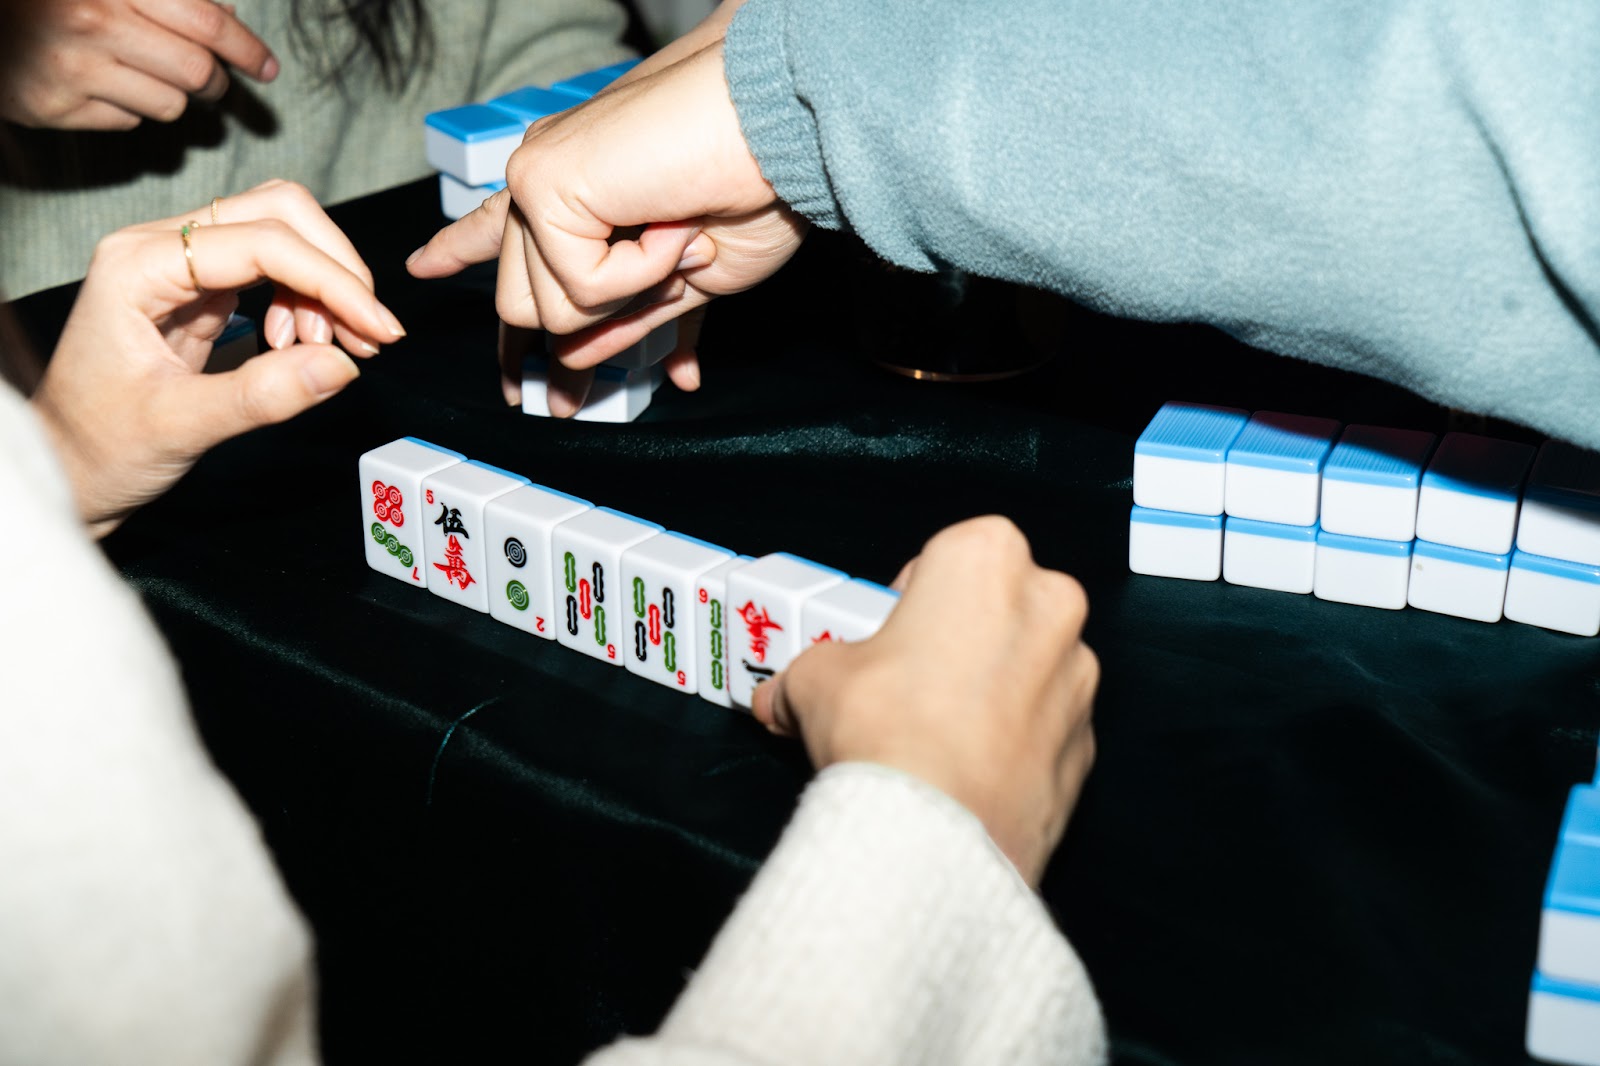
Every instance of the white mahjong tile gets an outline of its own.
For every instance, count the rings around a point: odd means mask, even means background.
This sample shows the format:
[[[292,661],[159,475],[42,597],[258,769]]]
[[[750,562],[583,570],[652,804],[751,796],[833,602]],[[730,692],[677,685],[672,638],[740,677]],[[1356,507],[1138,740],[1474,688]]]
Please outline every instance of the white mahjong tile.
[[[750,556],[741,556],[710,568],[696,582],[695,606],[697,662],[701,665],[698,693],[702,698],[724,707],[731,707],[729,653],[731,643],[728,624],[731,613],[726,604],[728,574],[754,561]]]
[[[899,593],[881,585],[858,578],[836,585],[805,600],[802,611],[803,648],[822,642],[856,642],[868,639],[879,630],[899,601]]]
[[[697,580],[707,571],[735,557],[730,550],[678,533],[666,532],[633,546],[623,553],[621,571],[628,599],[627,624],[632,632],[625,640],[625,666],[630,672],[692,695],[698,691],[701,671],[695,629]]]
[[[728,575],[731,693],[733,705],[749,709],[753,691],[760,682],[786,667],[803,649],[802,610],[806,599],[849,578],[842,572],[787,553],[778,553],[764,556]]]
[[[593,507],[588,501],[538,485],[524,485],[492,500],[485,508],[485,527],[489,613],[498,620],[546,639],[555,639],[557,623],[553,578],[552,534],[557,525]]]
[[[556,639],[565,646],[614,665],[623,666],[624,643],[630,636],[627,630],[629,594],[622,577],[622,554],[629,548],[662,533],[663,527],[602,506],[579,514],[556,526],[552,534],[551,550],[556,620]]]
[[[413,437],[406,437],[363,454],[358,462],[363,530],[367,563],[373,569],[418,587],[429,586],[427,569],[423,564],[423,527],[426,523],[422,486],[423,478],[465,461],[466,456]]]
[[[484,515],[488,502],[530,482],[527,478],[475,460],[469,460],[423,479],[425,565],[430,592],[483,613],[489,613],[487,570],[488,554]]]

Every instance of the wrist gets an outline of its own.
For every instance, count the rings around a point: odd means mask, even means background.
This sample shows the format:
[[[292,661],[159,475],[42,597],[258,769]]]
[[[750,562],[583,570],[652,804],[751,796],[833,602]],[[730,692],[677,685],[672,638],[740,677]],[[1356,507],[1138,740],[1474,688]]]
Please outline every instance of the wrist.
[[[30,404],[39,420],[66,475],[78,513],[91,537],[98,540],[116,529],[125,516],[109,506],[98,484],[100,471],[105,466],[87,445],[85,433],[74,424],[67,412],[54,403],[48,373],[30,400]]]

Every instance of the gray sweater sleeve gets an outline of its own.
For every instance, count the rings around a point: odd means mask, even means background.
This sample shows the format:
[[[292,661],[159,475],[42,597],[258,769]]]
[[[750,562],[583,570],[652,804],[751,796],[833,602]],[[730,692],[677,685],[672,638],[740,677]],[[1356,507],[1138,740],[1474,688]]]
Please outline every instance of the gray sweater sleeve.
[[[1595,135],[1600,108],[1600,7],[1589,0],[1321,0],[1286,4],[1276,0],[1018,0],[982,5],[951,0],[750,0],[729,28],[724,67],[746,137],[777,194],[821,226],[853,228],[878,254],[911,269],[943,264],[1055,290],[1103,311],[1151,320],[1207,322],[1259,347],[1388,379],[1440,402],[1503,417],[1597,448],[1600,438],[1600,142]]]

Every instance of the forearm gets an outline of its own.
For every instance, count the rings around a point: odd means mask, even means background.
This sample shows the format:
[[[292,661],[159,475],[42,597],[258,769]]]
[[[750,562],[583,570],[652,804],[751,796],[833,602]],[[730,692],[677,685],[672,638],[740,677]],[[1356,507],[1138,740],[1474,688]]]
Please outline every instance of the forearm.
[[[1578,0],[1527,8],[1392,0],[1353,14],[1346,4],[1021,1],[997,6],[902,0],[864,7],[844,0],[754,0],[727,35],[727,74],[747,137],[776,191],[821,225],[849,225],[885,258],[921,270],[939,263],[1053,289],[1109,312],[1156,320],[1207,321],[1259,346],[1384,377],[1443,401],[1509,417],[1600,446],[1589,412],[1600,398],[1599,263],[1593,249],[1600,174],[1585,123],[1600,87],[1589,53],[1600,34],[1600,14]]]
[[[926,1063],[1091,1064],[1104,1058],[1104,1036],[1097,1002],[1081,964],[1039,901],[989,839],[977,819],[941,793],[905,774],[866,764],[843,764],[825,771],[809,789],[783,839],[723,929],[699,971],[655,1038],[621,1044],[591,1059],[593,1066],[682,1062],[863,1064]]]

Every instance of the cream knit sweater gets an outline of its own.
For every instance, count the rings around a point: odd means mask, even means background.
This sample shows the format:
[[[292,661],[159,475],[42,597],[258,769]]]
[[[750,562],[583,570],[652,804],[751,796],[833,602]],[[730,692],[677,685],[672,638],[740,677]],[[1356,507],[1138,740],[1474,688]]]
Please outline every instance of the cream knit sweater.
[[[310,940],[241,801],[212,766],[194,730],[171,659],[137,599],[83,534],[55,459],[24,401],[0,385],[0,493],[12,518],[0,526],[0,558],[8,561],[0,605],[0,1030],[0,1062],[32,1066],[297,1064],[317,1061]],[[951,1063],[1086,1066],[1105,1057],[1100,1011],[1084,969],[1039,902],[964,807],[911,777],[865,763],[826,769],[807,790],[788,829],[657,1035],[621,1041],[591,1057],[593,1066]]]

